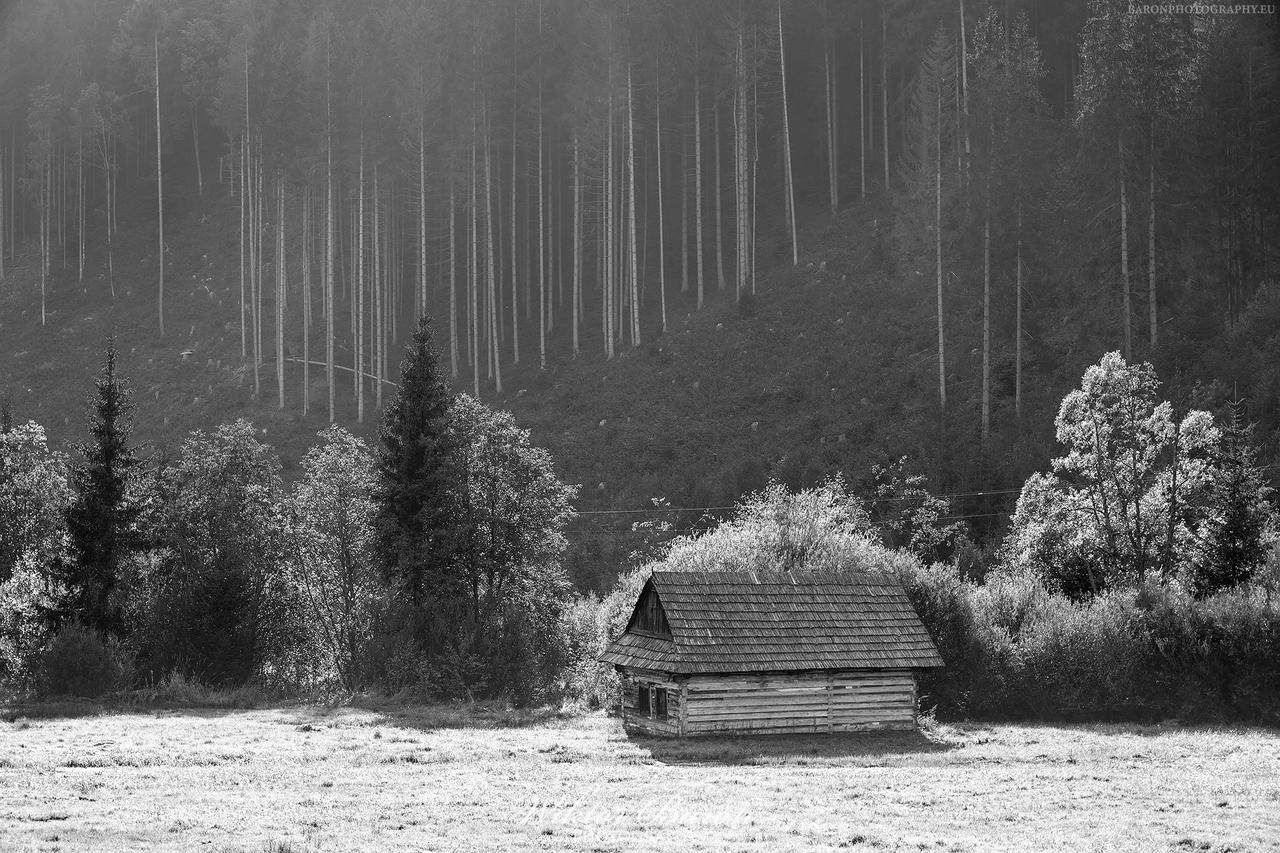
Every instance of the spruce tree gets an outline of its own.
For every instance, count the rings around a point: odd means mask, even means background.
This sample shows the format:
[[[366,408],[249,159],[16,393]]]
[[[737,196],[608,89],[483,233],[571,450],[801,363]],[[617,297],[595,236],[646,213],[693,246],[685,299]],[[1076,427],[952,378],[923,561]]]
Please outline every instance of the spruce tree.
[[[461,472],[460,449],[449,428],[452,396],[436,359],[429,317],[422,317],[402,363],[400,389],[383,414],[378,451],[375,524],[377,553],[387,580],[399,589],[419,619],[417,633],[427,652],[441,649],[464,593],[455,568]]]
[[[1223,431],[1222,453],[1212,487],[1207,517],[1195,559],[1193,585],[1197,597],[1205,597],[1249,580],[1266,559],[1275,532],[1268,500],[1271,490],[1265,483],[1256,462],[1256,452],[1251,443],[1252,426],[1244,422],[1239,403],[1232,406],[1229,423]]]
[[[116,372],[116,351],[113,340],[107,346],[104,365],[96,381],[90,409],[90,441],[76,446],[76,457],[69,467],[73,498],[66,511],[70,550],[58,573],[65,591],[55,614],[57,622],[76,620],[105,634],[120,635],[123,631],[121,606],[112,599],[124,565],[145,544],[138,526],[141,504],[136,482],[142,465],[135,447],[130,444],[131,422],[130,390]]]

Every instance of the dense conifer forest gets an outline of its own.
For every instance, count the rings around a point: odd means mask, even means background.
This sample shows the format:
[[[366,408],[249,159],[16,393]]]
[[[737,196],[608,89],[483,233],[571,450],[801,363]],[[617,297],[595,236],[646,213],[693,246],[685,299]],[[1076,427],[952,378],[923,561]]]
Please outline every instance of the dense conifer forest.
[[[0,388],[14,413],[69,438],[81,424],[54,386],[83,345],[87,378],[111,326],[124,370],[140,372],[139,434],[172,449],[188,429],[247,412],[270,427],[292,473],[315,432],[336,421],[368,436],[397,389],[399,357],[422,313],[433,317],[444,370],[457,388],[516,414],[581,491],[567,558],[578,585],[605,589],[630,554],[664,532],[687,532],[770,480],[808,487],[837,472],[862,492],[915,501],[927,490],[950,498],[937,517],[966,525],[976,566],[996,551],[1026,476],[1049,466],[1059,401],[1107,350],[1155,366],[1179,418],[1191,407],[1256,424],[1257,464],[1269,477],[1280,454],[1280,288],[1276,283],[1280,169],[1280,43],[1272,16],[1135,14],[1120,0],[982,3],[977,0],[649,0],[370,0],[19,0],[0,11],[0,349]]]

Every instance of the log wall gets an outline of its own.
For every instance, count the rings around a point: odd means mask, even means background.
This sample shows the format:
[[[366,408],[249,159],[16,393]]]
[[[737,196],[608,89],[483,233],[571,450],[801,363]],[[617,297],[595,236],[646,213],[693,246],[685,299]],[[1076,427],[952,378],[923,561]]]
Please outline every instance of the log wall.
[[[736,734],[832,733],[884,729],[910,729],[916,727],[916,684],[912,670],[876,670],[674,677],[666,673],[627,669],[621,673],[621,712],[624,724],[629,730],[665,736]],[[637,701],[640,684],[667,688],[668,700],[666,719],[638,710]]]
[[[911,670],[888,670],[774,674],[768,675],[691,676],[685,684],[684,725],[681,734],[691,735],[733,733],[738,734],[826,733],[881,729],[908,729],[916,726],[916,695],[914,675]]]
[[[669,674],[636,670],[627,670],[621,674],[621,714],[625,728],[652,734],[672,736],[681,734],[680,723],[684,706],[682,685],[674,680]],[[665,719],[659,719],[651,713],[641,712],[637,707],[638,689],[641,684],[667,688],[667,715]]]

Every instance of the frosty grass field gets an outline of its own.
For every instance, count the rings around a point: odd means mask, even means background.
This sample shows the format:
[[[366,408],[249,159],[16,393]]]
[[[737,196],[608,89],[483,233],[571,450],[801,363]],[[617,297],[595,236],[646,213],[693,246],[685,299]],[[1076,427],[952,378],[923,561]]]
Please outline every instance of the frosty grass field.
[[[1272,730],[1126,726],[928,725],[922,733],[831,737],[670,741],[629,738],[616,720],[600,714],[569,718],[456,709],[296,709],[147,711],[93,715],[7,716],[0,723],[0,851],[133,851],[137,850],[288,851],[411,850],[752,851],[853,849],[967,851],[1098,850],[1280,851],[1280,732]]]

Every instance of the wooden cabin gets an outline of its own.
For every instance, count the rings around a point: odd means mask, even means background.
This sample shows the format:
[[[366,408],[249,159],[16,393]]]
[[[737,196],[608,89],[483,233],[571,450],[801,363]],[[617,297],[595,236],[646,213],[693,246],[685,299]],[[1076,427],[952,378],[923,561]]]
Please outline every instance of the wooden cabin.
[[[917,671],[943,665],[933,642],[898,581],[884,576],[825,573],[665,572],[654,572],[642,589],[624,633],[599,658],[614,665],[621,677],[621,713],[627,730],[663,735],[826,733],[881,729],[910,729],[917,724]]]

